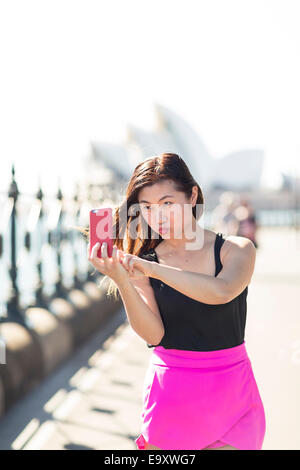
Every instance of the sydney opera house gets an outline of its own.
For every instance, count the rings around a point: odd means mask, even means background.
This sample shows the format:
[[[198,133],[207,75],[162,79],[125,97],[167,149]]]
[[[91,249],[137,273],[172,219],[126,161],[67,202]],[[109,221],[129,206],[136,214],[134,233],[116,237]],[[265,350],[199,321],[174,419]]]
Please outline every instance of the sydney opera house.
[[[186,121],[172,111],[161,105],[155,105],[156,126],[154,130],[150,132],[131,125],[127,127],[127,140],[123,143],[118,144],[95,142],[91,142],[91,153],[89,157],[89,169],[94,163],[94,166],[101,162],[115,174],[127,180],[131,175],[136,165],[145,158],[165,152],[173,152],[179,154],[187,163],[193,175],[204,191],[213,190],[250,191],[260,188],[264,161],[264,152],[259,149],[241,149],[219,158],[214,158],[209,152],[201,138]]]

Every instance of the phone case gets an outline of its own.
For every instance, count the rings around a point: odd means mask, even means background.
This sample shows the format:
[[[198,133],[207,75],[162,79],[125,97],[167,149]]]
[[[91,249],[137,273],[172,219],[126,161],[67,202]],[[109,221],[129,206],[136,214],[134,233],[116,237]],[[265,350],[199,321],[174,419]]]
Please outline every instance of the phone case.
[[[107,252],[109,257],[113,256],[112,255],[113,244],[112,211],[112,207],[101,207],[94,209],[90,210],[90,242],[89,253],[91,256],[91,251],[94,245],[98,242],[100,242],[99,248],[97,252],[97,257],[101,258],[101,247],[103,242],[107,242]]]

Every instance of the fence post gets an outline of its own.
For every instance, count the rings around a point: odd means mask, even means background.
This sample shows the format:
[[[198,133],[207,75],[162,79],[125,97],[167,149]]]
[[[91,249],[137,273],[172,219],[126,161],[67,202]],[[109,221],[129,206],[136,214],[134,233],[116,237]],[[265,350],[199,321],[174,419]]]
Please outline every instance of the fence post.
[[[12,179],[9,187],[8,196],[13,199],[13,204],[11,216],[11,228],[10,233],[11,241],[11,256],[9,272],[10,282],[10,286],[8,298],[7,303],[7,319],[10,321],[15,321],[22,324],[26,326],[25,323],[24,316],[22,315],[19,303],[19,291],[17,281],[17,266],[16,262],[17,250],[16,236],[17,238],[16,229],[17,207],[17,203],[19,192],[18,187],[15,178],[15,169],[13,163],[12,168]]]

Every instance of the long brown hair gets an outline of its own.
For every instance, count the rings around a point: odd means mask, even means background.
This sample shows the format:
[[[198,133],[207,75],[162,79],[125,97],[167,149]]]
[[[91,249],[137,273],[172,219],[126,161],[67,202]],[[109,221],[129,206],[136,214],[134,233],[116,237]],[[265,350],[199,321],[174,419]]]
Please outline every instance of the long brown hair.
[[[113,243],[118,249],[137,256],[141,256],[147,251],[156,247],[163,239],[159,234],[158,238],[152,238],[151,233],[152,229],[147,223],[138,209],[134,214],[130,214],[130,206],[138,206],[138,195],[142,188],[146,187],[165,180],[172,180],[176,191],[184,192],[187,198],[191,198],[193,185],[198,187],[198,195],[196,203],[192,210],[193,215],[197,221],[201,217],[202,212],[197,211],[198,204],[204,205],[204,199],[202,191],[199,185],[192,176],[184,160],[178,154],[166,152],[156,156],[152,156],[145,159],[135,167],[133,174],[127,186],[124,199],[120,205],[116,207],[113,216],[113,227],[116,238],[113,239]],[[112,293],[115,299],[118,299],[118,288],[111,278],[106,292],[109,297]],[[137,232],[135,238],[130,237],[130,228],[131,224],[137,218],[136,224]],[[76,227],[87,238],[89,238],[89,227]],[[124,207],[126,210],[126,217],[120,217],[120,213]],[[100,284],[109,277],[105,275]],[[121,225],[120,220],[126,221]]]

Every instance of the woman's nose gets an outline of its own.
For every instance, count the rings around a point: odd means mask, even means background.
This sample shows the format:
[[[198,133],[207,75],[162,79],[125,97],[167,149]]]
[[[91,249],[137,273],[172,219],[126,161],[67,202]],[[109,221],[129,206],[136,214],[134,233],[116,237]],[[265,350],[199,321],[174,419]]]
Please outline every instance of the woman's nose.
[[[159,214],[158,220],[158,224],[161,225],[166,224],[168,220],[168,218],[164,216],[162,215],[164,214]]]

